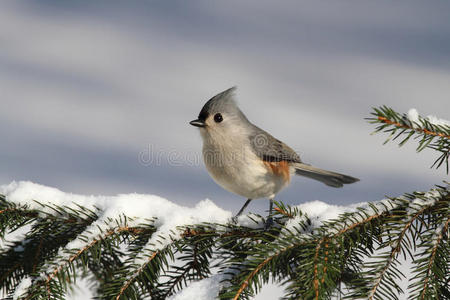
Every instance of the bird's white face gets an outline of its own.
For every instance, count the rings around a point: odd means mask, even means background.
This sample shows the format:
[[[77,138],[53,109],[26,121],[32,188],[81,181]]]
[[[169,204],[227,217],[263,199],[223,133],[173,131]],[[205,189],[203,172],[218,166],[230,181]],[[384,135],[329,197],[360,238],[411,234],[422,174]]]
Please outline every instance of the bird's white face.
[[[191,122],[190,124],[199,128],[202,137],[205,141],[206,139],[224,143],[231,142],[230,139],[241,139],[243,135],[247,135],[247,131],[245,129],[247,123],[238,115],[233,113],[233,111],[220,111],[216,110],[211,112],[204,112],[200,114],[198,119]]]
[[[210,142],[217,143],[233,143],[233,140],[243,141],[248,135],[249,130],[251,126],[244,114],[239,109],[234,100],[234,94],[235,88],[233,87],[215,96],[206,102],[202,108],[197,119],[190,122],[190,124],[199,128],[204,141],[210,140]]]
[[[229,117],[228,115],[221,112],[217,112],[217,113],[207,115],[204,121],[204,127],[200,127],[201,131],[209,132],[210,133],[214,134],[214,132],[221,132],[225,130],[229,122]]]
[[[214,140],[226,138],[226,132],[225,127],[228,122],[223,120],[223,115],[220,113],[218,113],[214,115],[209,115],[205,120],[204,125],[205,126],[200,128],[200,132],[203,139],[203,140],[208,139]]]

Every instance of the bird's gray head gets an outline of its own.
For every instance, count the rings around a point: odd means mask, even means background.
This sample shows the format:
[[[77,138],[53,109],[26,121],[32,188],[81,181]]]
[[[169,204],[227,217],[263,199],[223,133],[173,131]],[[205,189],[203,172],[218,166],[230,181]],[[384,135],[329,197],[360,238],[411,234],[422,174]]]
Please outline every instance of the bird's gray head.
[[[218,94],[206,102],[199,114],[198,119],[191,121],[190,124],[200,128],[203,134],[204,133],[214,134],[215,133],[223,135],[237,130],[241,130],[249,124],[248,120],[238,107],[234,99],[234,94],[236,90],[235,86]]]

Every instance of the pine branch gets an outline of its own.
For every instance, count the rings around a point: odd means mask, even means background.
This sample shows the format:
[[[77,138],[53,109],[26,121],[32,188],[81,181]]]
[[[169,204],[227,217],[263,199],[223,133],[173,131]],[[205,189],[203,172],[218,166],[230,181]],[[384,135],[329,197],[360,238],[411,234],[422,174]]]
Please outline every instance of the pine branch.
[[[119,235],[125,232],[129,233],[130,232],[136,232],[136,228],[131,228],[127,226],[123,226],[111,229],[103,233],[97,238],[92,241],[74,253],[65,261],[57,266],[47,277],[45,281],[45,285],[47,289],[49,296],[51,292],[50,283],[63,271],[70,272],[68,266],[71,266],[72,263],[94,247],[104,241],[110,238],[114,235]]]
[[[6,231],[12,232],[18,228],[30,223],[38,216],[37,212],[17,205],[13,203],[8,202],[3,195],[0,195],[0,238],[4,238]]]
[[[426,272],[426,276],[423,285],[423,289],[421,293],[420,294],[420,299],[425,299],[426,296],[430,287],[430,280],[433,280],[432,275],[433,265],[434,267],[436,259],[438,252],[438,250],[444,237],[444,235],[448,235],[447,231],[448,231],[450,220],[450,216],[444,224],[443,223],[442,230],[437,231],[437,237],[434,245],[431,251],[431,255],[430,255],[428,264]]]
[[[394,125],[396,127],[412,130],[416,131],[416,132],[434,136],[446,138],[446,139],[450,139],[450,135],[447,135],[446,133],[434,131],[424,128],[415,128],[407,125],[401,124],[403,123],[393,121],[387,118],[382,116],[378,116],[378,120],[383,123],[390,125]]]
[[[318,262],[320,250],[322,245],[325,241],[325,238],[322,238],[317,244],[314,257],[314,287],[315,299],[319,299],[320,292],[319,287],[318,268],[318,266],[319,262]]]
[[[173,245],[176,249],[175,254],[177,261],[184,262],[184,265],[180,267],[176,266],[172,266],[165,275],[161,277],[160,283],[157,289],[161,291],[160,295],[154,295],[154,298],[164,299],[186,286],[189,281],[198,280],[208,277],[210,274],[210,260],[212,259],[213,255],[215,239],[214,238],[215,234],[198,234],[200,230],[204,232],[205,229],[201,228],[194,230],[197,234],[189,236],[189,239],[185,234],[183,239],[178,241]],[[186,228],[183,232],[191,232],[190,228]],[[167,277],[168,281],[164,281]]]
[[[420,245],[418,246],[421,250],[413,261],[414,265],[413,271],[415,275],[412,279],[409,288],[414,298],[421,299],[430,299],[450,297],[450,290],[449,286],[450,280],[450,247],[449,243],[450,201],[450,194],[444,195],[446,201],[441,201],[437,210],[439,214],[433,215],[433,218],[428,218],[427,226],[429,230],[424,230],[420,235]]]
[[[168,267],[168,257],[173,257],[172,248],[174,244],[170,243],[163,247],[152,250],[144,250],[145,244],[135,245],[132,251],[132,255],[128,258],[123,267],[119,270],[114,278],[105,286],[102,298],[107,299],[118,299],[139,298],[148,295],[154,298],[162,292],[157,289],[157,285],[160,274]],[[145,251],[144,258],[140,257],[137,261],[138,255],[137,250]]]
[[[374,112],[370,113],[375,117],[367,119],[372,123],[380,125],[376,128],[375,132],[379,132],[381,131],[391,133],[385,143],[403,136],[403,139],[399,142],[399,146],[403,145],[413,136],[419,140],[416,150],[419,152],[426,148],[435,150],[441,153],[440,155],[431,166],[438,168],[445,162],[447,175],[449,171],[450,143],[450,126],[439,124],[433,124],[429,119],[418,116],[416,122],[409,119],[407,114],[401,114],[385,106],[374,108]]]
[[[149,266],[149,265],[155,258],[158,255],[159,251],[154,251],[148,258],[146,262],[137,269],[131,276],[131,277],[126,280],[120,288],[120,289],[115,298],[117,300],[119,300],[125,293],[125,292],[136,279],[143,273],[145,268]]]
[[[374,299],[397,299],[396,293],[400,292],[396,280],[401,276],[396,268],[398,253],[409,253],[414,250],[408,233],[419,229],[414,224],[426,215],[438,213],[437,209],[446,198],[448,191],[444,189],[441,194],[434,196],[418,193],[398,198],[361,209],[354,213],[349,213],[332,222],[328,222],[311,234],[306,234],[300,229],[291,234],[281,232],[273,242],[257,244],[247,255],[245,261],[230,260],[228,268],[237,271],[229,281],[232,286],[220,295],[225,299],[247,298],[272,276],[275,281],[283,280],[288,283],[289,295],[293,298],[301,297],[305,298],[326,299],[337,289],[339,280],[349,280],[349,287],[355,291],[350,298],[358,298],[365,294]],[[374,244],[378,244],[378,250],[389,248],[390,250],[380,260],[384,265],[382,274],[375,272],[362,272],[361,267],[355,267],[355,262],[361,262],[361,255],[368,257],[375,251]],[[420,198],[430,202],[425,205],[415,205],[415,200]],[[375,289],[368,289],[368,282],[374,282]],[[279,209],[281,215],[286,216],[286,209]],[[352,275],[359,272],[363,277]],[[347,253],[341,254],[343,248]],[[353,220],[352,224],[347,222]],[[390,280],[381,279],[385,277]]]
[[[127,226],[126,217],[122,222],[114,220],[110,223],[118,226],[106,231],[100,231],[99,235],[91,241],[87,243],[80,248],[62,249],[61,254],[55,256],[47,263],[40,268],[41,276],[36,276],[32,286],[27,292],[25,299],[39,299],[42,297],[49,299],[64,299],[69,284],[74,283],[77,276],[76,270],[80,267],[85,269],[90,264],[101,263],[104,256],[115,256],[120,242],[119,240],[123,235],[139,233],[143,230]],[[106,265],[102,265],[107,270],[110,266]]]
[[[397,299],[399,294],[398,281],[402,278],[398,270],[399,254],[415,258],[414,275],[409,290],[419,298],[428,299],[448,292],[450,254],[448,246],[450,203],[448,187],[439,187],[427,193],[415,193],[374,203],[340,215],[337,219],[327,221],[315,228],[310,218],[297,208],[277,203],[274,216],[274,227],[266,231],[259,227],[252,228],[228,224],[204,224],[180,227],[168,235],[159,235],[153,218],[140,223],[126,217],[104,221],[99,218],[100,212],[87,212],[82,207],[76,210],[54,206],[43,206],[45,211],[16,208],[16,213],[22,213],[33,221],[32,229],[24,240],[13,245],[0,255],[0,274],[6,274],[1,286],[11,294],[25,275],[33,280],[25,296],[29,299],[64,299],[67,290],[80,275],[78,270],[89,270],[99,282],[97,297],[104,299],[140,299],[144,297],[164,299],[188,286],[190,282],[204,279],[217,272],[223,279],[223,287],[219,295],[219,299],[247,299],[257,293],[270,279],[286,286],[285,298],[328,299],[341,292],[341,282],[347,291],[346,298]],[[13,250],[19,245],[25,249],[21,253]],[[100,234],[89,233],[98,226]],[[260,224],[262,219],[255,217],[255,225]],[[371,258],[372,263],[362,263]]]
[[[0,254],[0,273],[4,274],[0,277],[0,286],[6,288],[6,291],[12,291],[21,281],[26,275],[37,276],[38,270],[46,260],[50,259],[56,255],[58,249],[66,244],[84,230],[89,223],[96,219],[95,213],[88,214],[86,209],[83,213],[76,211],[64,211],[64,209],[55,207],[53,211],[54,215],[34,210],[29,210],[23,207],[16,206],[9,209],[13,216],[21,215],[26,218],[30,218],[26,224],[33,224],[30,231],[26,235],[23,241],[15,242],[7,249]],[[86,220],[79,217],[83,214],[87,215]],[[8,220],[14,223],[16,220]],[[64,214],[64,218],[59,218]]]

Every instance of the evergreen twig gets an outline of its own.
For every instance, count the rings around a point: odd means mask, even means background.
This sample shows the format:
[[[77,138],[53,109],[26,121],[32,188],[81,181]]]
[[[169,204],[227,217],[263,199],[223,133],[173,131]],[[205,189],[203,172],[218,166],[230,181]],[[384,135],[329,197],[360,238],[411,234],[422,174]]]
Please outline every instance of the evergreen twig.
[[[375,132],[379,132],[382,131],[390,134],[385,143],[403,136],[404,138],[399,142],[399,146],[403,145],[413,136],[419,140],[416,150],[419,152],[426,148],[435,150],[441,153],[441,154],[431,166],[438,168],[445,162],[447,175],[449,171],[450,143],[450,126],[446,125],[439,125],[431,123],[429,119],[418,116],[418,122],[412,121],[408,118],[407,114],[401,114],[386,106],[383,106],[378,108],[373,108],[374,112],[370,113],[375,117],[367,118],[370,123],[381,124],[376,128]]]

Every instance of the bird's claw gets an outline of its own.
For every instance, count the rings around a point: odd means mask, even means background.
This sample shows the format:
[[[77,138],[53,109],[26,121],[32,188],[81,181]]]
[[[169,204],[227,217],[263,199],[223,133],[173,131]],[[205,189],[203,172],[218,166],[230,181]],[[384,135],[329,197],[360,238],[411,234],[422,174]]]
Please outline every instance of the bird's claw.
[[[266,221],[265,223],[264,230],[266,230],[270,229],[273,225],[274,224],[273,219],[271,216],[269,216]]]

